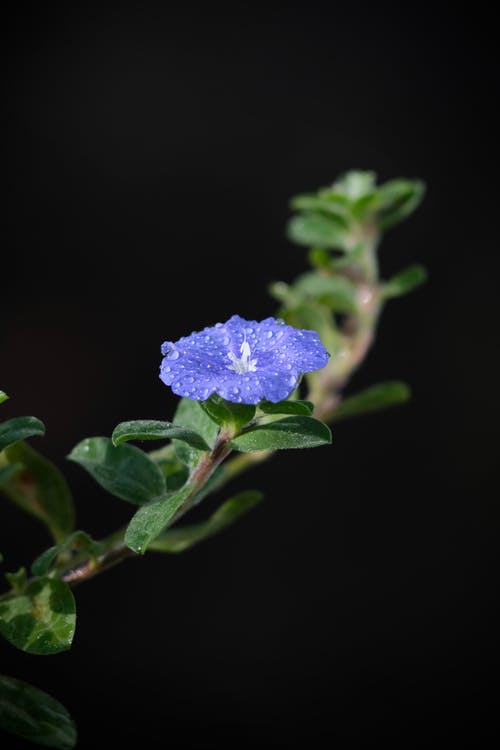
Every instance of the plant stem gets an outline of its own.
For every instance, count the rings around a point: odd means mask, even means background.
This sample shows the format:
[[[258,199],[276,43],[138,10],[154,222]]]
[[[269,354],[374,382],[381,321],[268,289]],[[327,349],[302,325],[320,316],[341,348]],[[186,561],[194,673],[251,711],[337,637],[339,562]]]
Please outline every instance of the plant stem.
[[[345,319],[340,334],[340,346],[326,367],[308,378],[309,391],[306,398],[315,404],[314,416],[328,423],[332,422],[337,407],[342,399],[342,390],[354,372],[365,358],[373,342],[381,309],[376,252],[378,237],[369,227],[365,232],[353,237],[353,245],[358,244],[361,238],[365,246],[362,278],[353,279],[357,287],[357,300],[356,311]],[[135,557],[136,553],[126,546],[123,541],[125,529],[121,529],[103,541],[105,551],[96,558],[83,561],[75,567],[61,572],[62,580],[73,586],[98,574],[131,557]],[[196,497],[216,469],[231,452],[230,443],[232,435],[222,430],[212,451],[206,453],[193,471],[188,481],[193,485],[193,490],[175,514],[169,525],[173,525],[196,503]],[[236,455],[225,463],[212,489],[218,489],[250,468],[263,462],[272,456],[276,451],[268,450]]]
[[[104,550],[99,556],[85,560],[69,569],[60,572],[62,580],[72,586],[89,579],[100,573],[129,558],[137,556],[135,552],[124,544],[125,527],[119,531],[114,533],[103,542]],[[189,510],[193,503],[199,490],[203,487],[215,470],[229,454],[231,450],[229,442],[232,436],[231,432],[221,430],[213,449],[205,454],[198,465],[194,469],[188,481],[192,486],[192,490],[189,495],[173,517],[169,525],[174,523]]]

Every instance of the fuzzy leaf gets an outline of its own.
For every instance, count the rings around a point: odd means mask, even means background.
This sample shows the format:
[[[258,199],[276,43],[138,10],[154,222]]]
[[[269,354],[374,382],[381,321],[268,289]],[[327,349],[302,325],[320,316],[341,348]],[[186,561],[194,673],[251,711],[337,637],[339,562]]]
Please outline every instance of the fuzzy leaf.
[[[40,455],[24,442],[17,442],[6,449],[4,455],[12,469],[9,477],[3,476],[0,482],[1,491],[14,503],[46,524],[57,542],[64,538],[73,530],[74,518],[74,508],[71,493],[65,479],[56,467],[49,461]]]
[[[58,750],[71,750],[76,746],[77,734],[76,729],[69,713],[61,703],[45,692],[24,681],[0,674],[0,728],[13,734],[35,743]]]
[[[427,273],[425,268],[421,265],[416,264],[408,267],[399,272],[383,285],[383,296],[386,298],[398,297],[407,294],[424,283],[427,278]]]
[[[191,429],[200,435],[209,446],[213,447],[218,430],[218,426],[206,413],[197,401],[186,398],[182,398],[179,403],[173,420],[174,424]],[[184,463],[191,467],[196,466],[203,455],[203,452],[181,441],[174,441],[175,447],[178,458]]]
[[[245,452],[264,450],[269,450],[316,447],[331,443],[331,433],[327,425],[320,421],[308,416],[291,416],[266,424],[254,426],[243,432],[231,441],[232,448]]]
[[[209,447],[201,436],[192,429],[168,422],[151,420],[139,420],[135,421],[129,421],[120,423],[113,432],[112,437],[112,442],[116,446],[123,442],[131,440],[144,440],[177,439],[186,443],[192,447],[202,451],[208,451]]]
[[[31,416],[14,418],[0,424],[0,452],[8,446],[18,441],[34,436],[39,436],[45,434],[45,425],[38,419]]]
[[[212,536],[219,533],[234,522],[242,515],[251,509],[263,499],[262,493],[255,491],[243,491],[224,502],[205,522],[167,530],[150,544],[150,549],[158,551],[173,553],[179,553]]]
[[[411,392],[408,385],[402,382],[396,381],[389,381],[368,388],[360,393],[343,400],[337,407],[333,416],[333,421],[337,421],[349,417],[356,416],[406,402],[411,396]]]
[[[136,447],[125,444],[115,447],[109,438],[103,437],[96,437],[83,440],[73,449],[68,458],[85,468],[100,485],[113,495],[133,504],[142,505],[165,493],[166,489],[165,477],[157,465],[142,451]]]
[[[293,401],[291,400],[286,400],[276,403],[264,401],[259,404],[259,408],[266,414],[279,414],[302,415],[309,416],[313,413],[314,405],[312,402],[300,400]]]
[[[12,644],[25,652],[33,654],[53,654],[69,649],[73,639],[76,623],[75,602],[69,586],[57,577],[41,577],[31,580],[25,587],[23,593],[12,595],[0,600],[0,633]]]
[[[287,234],[289,239],[297,244],[311,247],[328,248],[344,248],[346,234],[345,223],[332,215],[328,216],[317,213],[309,212],[292,217],[289,221],[287,227]]]
[[[378,212],[378,221],[381,229],[385,230],[395,225],[403,220],[413,213],[420,204],[423,198],[425,191],[425,185],[422,181],[416,180],[397,179],[387,182],[378,189],[381,203],[381,207]]]
[[[302,301],[304,298],[314,300],[330,307],[336,312],[341,312],[350,313],[356,311],[356,289],[352,282],[347,279],[340,276],[329,275],[319,272],[312,271],[303,274],[296,280],[293,286],[293,290]]]
[[[248,404],[241,404],[228,401],[214,393],[208,400],[199,403],[200,405],[212,420],[218,425],[232,427],[236,430],[238,430],[251,421],[255,414],[255,406]]]
[[[136,552],[143,554],[154,539],[162,532],[192,491],[192,486],[186,485],[178,491],[171,493],[140,508],[131,519],[125,534],[125,544]]]
[[[88,553],[92,557],[97,556],[100,550],[100,544],[94,540],[84,531],[79,530],[74,532],[67,537],[60,543],[49,548],[39,555],[34,561],[31,566],[32,573],[36,576],[41,576],[47,574],[56,558],[63,553],[68,553],[68,564],[72,553],[83,551]]]

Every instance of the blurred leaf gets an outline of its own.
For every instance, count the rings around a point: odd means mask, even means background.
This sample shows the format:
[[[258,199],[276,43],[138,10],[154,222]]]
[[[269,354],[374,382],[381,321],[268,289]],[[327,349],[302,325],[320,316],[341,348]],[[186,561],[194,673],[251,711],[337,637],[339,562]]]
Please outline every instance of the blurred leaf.
[[[15,572],[6,572],[5,577],[11,588],[14,592],[19,593],[23,592],[27,583],[27,576],[25,567],[21,567]]]
[[[0,404],[7,400],[9,397],[4,391],[0,390]]]
[[[372,194],[375,188],[376,182],[376,174],[372,171],[351,170],[341,175],[335,182],[333,186],[333,190],[343,195],[352,201],[357,201],[368,194]]]
[[[219,533],[262,500],[263,494],[257,491],[245,491],[237,494],[225,502],[204,522],[179,528],[173,528],[163,533],[149,545],[151,550],[173,553],[179,553],[212,536]]]
[[[1,490],[14,503],[46,524],[53,536],[56,542],[67,536],[73,529],[74,517],[74,510],[72,496],[64,477],[54,465],[35,451],[25,443],[17,442],[6,449],[4,455],[10,466],[16,469],[7,479],[2,478],[0,484]]]
[[[39,436],[45,434],[45,426],[40,420],[34,417],[29,416],[14,418],[0,424],[0,452],[12,443],[34,436]]]
[[[330,268],[331,264],[332,254],[324,249],[314,247],[310,249],[308,256],[309,261],[312,267],[316,269],[321,269]],[[340,257],[344,257],[343,255]]]
[[[191,429],[200,435],[209,446],[213,447],[218,431],[218,426],[206,413],[197,401],[185,398],[182,398],[179,403],[173,420],[174,424]],[[175,449],[179,459],[190,467],[197,466],[204,452],[190,446],[183,442],[174,440]]]
[[[226,400],[214,393],[208,400],[199,403],[200,405],[212,420],[221,426],[228,427],[238,430],[247,424],[254,418],[255,412],[255,406],[247,404],[234,403]]]
[[[55,560],[64,552],[68,555],[68,565],[70,564],[71,554],[75,552],[86,552],[92,557],[96,557],[99,553],[101,549],[101,545],[90,537],[86,532],[79,530],[69,535],[68,537],[58,544],[51,547],[39,555],[34,561],[31,566],[32,573],[36,576],[42,576],[48,573]]]
[[[395,225],[403,220],[413,213],[420,204],[423,198],[425,191],[425,184],[419,180],[413,180],[397,179],[388,182],[379,187],[379,193],[381,204],[378,214],[378,222],[381,229],[385,230]]]
[[[248,429],[231,441],[232,448],[245,452],[264,450],[269,450],[316,447],[331,443],[331,433],[327,425],[318,420],[308,416],[291,416],[262,425],[258,425]]]
[[[345,245],[346,231],[345,224],[332,216],[327,216],[317,213],[305,213],[292,217],[289,221],[287,227],[287,235],[290,240],[300,245],[311,246],[322,248],[338,248],[343,249]]]
[[[141,507],[132,518],[125,533],[125,544],[135,552],[144,554],[150,544],[165,528],[193,490],[192,485],[187,485],[175,493],[170,493],[159,499]]]
[[[157,465],[142,451],[136,447],[125,444],[114,447],[110,438],[102,437],[95,437],[85,439],[75,446],[67,458],[77,463],[87,470],[96,481],[105,489],[113,495],[133,504],[142,505],[165,493],[166,489],[165,477]]]
[[[125,441],[134,440],[150,440],[169,439],[176,438],[201,451],[208,451],[209,447],[204,440],[198,433],[191,429],[169,422],[149,420],[139,420],[135,421],[129,421],[120,423],[113,432],[112,437],[112,442],[116,446]]]
[[[363,221],[372,217],[380,205],[381,199],[378,190],[374,190],[361,196],[361,197],[354,201],[352,208],[352,213],[354,217],[360,221]]]
[[[77,738],[76,728],[66,708],[50,695],[28,683],[0,674],[0,728],[13,734],[35,743],[60,750],[71,750],[75,747]]]
[[[340,202],[334,198],[333,200],[318,193],[319,194],[306,194],[298,195],[291,199],[290,205],[293,210],[322,214],[333,217],[336,223],[344,229],[349,228],[348,211],[345,202]]]
[[[28,653],[35,654],[53,654],[69,649],[71,645],[76,625],[75,602],[69,586],[57,577],[42,577],[31,580],[25,588],[22,594],[14,594],[0,600],[0,632],[11,644]]]
[[[300,400],[293,401],[289,400],[285,400],[280,402],[275,403],[264,401],[259,404],[259,408],[266,414],[280,414],[303,415],[309,416],[313,413],[314,405],[312,402]]]
[[[356,309],[356,289],[353,283],[347,279],[340,276],[327,275],[320,272],[311,271],[305,273],[298,277],[293,286],[293,290],[299,297],[304,298],[313,299],[331,308],[336,312],[353,313]]]
[[[12,465],[0,466],[0,490],[6,482],[23,468],[21,464],[14,464]]]
[[[421,265],[415,264],[404,269],[393,277],[383,285],[383,295],[386,299],[405,295],[424,283],[427,278],[427,273],[425,268]]]
[[[397,381],[390,381],[370,387],[356,395],[344,399],[337,407],[333,416],[333,421],[335,422],[348,417],[356,416],[406,402],[412,396],[409,388],[405,383]]]

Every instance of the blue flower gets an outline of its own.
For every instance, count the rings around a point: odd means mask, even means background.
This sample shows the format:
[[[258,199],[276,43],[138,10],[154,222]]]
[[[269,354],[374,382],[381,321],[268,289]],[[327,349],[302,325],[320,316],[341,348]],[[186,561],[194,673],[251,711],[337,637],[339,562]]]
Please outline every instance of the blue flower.
[[[204,400],[214,393],[229,401],[247,404],[256,404],[265,399],[272,402],[278,402],[288,397],[297,385],[302,373],[319,369],[326,365],[329,356],[315,331],[297,329],[271,317],[259,322],[246,320],[234,314],[229,320],[181,338],[176,342],[165,342],[161,349],[164,358],[161,364],[160,379],[178,395],[199,401]]]

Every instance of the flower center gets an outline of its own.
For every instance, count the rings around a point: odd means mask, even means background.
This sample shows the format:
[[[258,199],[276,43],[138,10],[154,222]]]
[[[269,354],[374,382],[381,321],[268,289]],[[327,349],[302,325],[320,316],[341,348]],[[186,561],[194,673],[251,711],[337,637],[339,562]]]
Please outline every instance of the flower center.
[[[248,343],[245,339],[240,347],[241,357],[237,357],[233,352],[228,352],[228,358],[231,360],[232,364],[227,366],[227,368],[232,370],[239,374],[242,374],[250,372],[255,372],[257,368],[256,367],[257,359],[251,359],[251,350]]]

